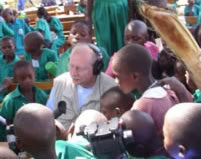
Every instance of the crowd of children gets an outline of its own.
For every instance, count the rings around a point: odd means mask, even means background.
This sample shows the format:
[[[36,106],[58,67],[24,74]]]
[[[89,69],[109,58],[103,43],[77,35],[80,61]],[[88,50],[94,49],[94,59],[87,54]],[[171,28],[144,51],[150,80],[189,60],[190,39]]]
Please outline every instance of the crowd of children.
[[[201,106],[201,92],[192,79],[192,75],[162,39],[152,39],[159,36],[145,19],[139,14],[138,6],[142,2],[138,0],[80,0],[80,4],[77,8],[77,12],[86,14],[86,20],[75,21],[71,27],[68,38],[64,36],[62,24],[59,19],[48,14],[47,10],[43,7],[38,8],[36,27],[31,27],[26,23],[24,18],[17,18],[10,8],[0,10],[1,19],[0,20],[0,135],[0,141],[7,141],[6,134],[6,126],[14,124],[17,149],[21,151],[25,151],[35,159],[70,159],[79,158],[95,159],[94,151],[89,145],[91,141],[76,133],[93,123],[108,122],[116,116],[119,120],[119,126],[132,131],[132,142],[125,143],[125,156],[130,159],[165,159],[172,158],[197,159],[201,158],[201,134],[200,130]],[[185,10],[185,16],[198,16],[198,24],[201,16],[201,5],[199,0],[189,0]],[[13,148],[9,149],[0,143],[0,158],[17,158]],[[201,25],[197,25],[190,30],[198,44],[201,48]],[[36,87],[34,82],[46,82],[53,81],[51,93]],[[145,2],[158,7],[167,9],[167,0],[143,0]],[[55,119],[53,110],[63,111],[59,104],[62,100],[65,104],[66,110],[60,114],[62,118]],[[68,45],[67,50],[60,55],[59,50],[64,45]],[[17,86],[10,92],[8,88],[13,84]],[[96,38],[96,43],[91,39],[94,34]],[[1,119],[5,120],[6,125],[1,123]]]

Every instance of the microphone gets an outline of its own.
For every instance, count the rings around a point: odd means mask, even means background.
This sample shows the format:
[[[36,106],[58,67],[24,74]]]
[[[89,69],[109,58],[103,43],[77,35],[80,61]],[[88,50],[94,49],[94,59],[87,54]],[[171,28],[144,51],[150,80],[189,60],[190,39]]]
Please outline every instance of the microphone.
[[[60,101],[58,104],[57,110],[56,108],[54,111],[54,116],[56,120],[60,115],[67,113],[66,112],[66,102],[64,101]]]

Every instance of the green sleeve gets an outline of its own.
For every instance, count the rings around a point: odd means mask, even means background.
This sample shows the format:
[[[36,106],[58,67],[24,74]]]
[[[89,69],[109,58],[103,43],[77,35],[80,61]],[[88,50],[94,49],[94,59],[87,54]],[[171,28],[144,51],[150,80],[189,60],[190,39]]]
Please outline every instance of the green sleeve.
[[[7,95],[3,101],[0,112],[1,117],[2,116],[7,120],[13,121],[14,117],[15,113],[14,115],[14,108],[13,99],[9,98],[8,97]]]
[[[56,52],[51,50],[51,53],[48,58],[48,63],[50,61],[54,62],[58,61],[58,56]]]
[[[40,19],[39,19],[36,24],[36,29],[37,31],[41,31],[44,32],[46,28],[42,20]]]
[[[13,30],[9,28],[5,22],[2,22],[3,33],[8,36],[14,36],[14,34],[15,34]]]
[[[63,26],[60,21],[59,19],[55,18],[54,17],[52,24],[52,26],[56,32],[63,31]]]

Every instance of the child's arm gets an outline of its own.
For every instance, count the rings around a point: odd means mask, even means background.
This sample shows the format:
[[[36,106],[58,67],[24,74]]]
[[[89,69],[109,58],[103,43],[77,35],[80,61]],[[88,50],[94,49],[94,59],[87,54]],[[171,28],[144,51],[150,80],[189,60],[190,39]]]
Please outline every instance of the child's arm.
[[[87,16],[87,20],[89,21],[90,29],[91,34],[92,32],[92,14],[93,8],[94,0],[88,0],[88,7]]]
[[[5,22],[2,22],[2,29],[5,35],[12,36],[14,36],[15,32],[14,34],[14,31],[9,28]]]

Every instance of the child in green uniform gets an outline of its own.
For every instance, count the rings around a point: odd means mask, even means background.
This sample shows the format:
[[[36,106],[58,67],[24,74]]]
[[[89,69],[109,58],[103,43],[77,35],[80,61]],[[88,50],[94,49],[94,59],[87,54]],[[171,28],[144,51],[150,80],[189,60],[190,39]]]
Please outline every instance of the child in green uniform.
[[[76,9],[76,11],[79,15],[79,13],[83,13],[86,14],[87,12],[87,0],[80,0],[80,2]]]
[[[6,22],[6,23],[10,29],[12,29],[15,34],[14,35],[15,44],[16,48],[16,54],[23,54],[25,53],[24,48],[24,35],[28,33],[30,30],[26,23],[25,23],[24,19],[21,19],[15,18],[11,9],[8,8],[3,11],[2,15],[4,18]]]
[[[68,67],[69,59],[71,52],[73,46],[80,42],[86,42],[90,43],[91,41],[91,37],[90,39],[91,34],[88,22],[83,20],[82,21],[78,21],[73,23],[71,28],[70,33],[68,40],[68,42],[72,47],[70,47],[67,51],[62,54],[57,63],[57,72],[56,74],[57,76],[63,73],[68,71]],[[103,55],[104,66],[104,70],[106,70],[109,61],[109,57],[105,49],[101,47],[99,47]]]
[[[129,5],[132,3],[132,0],[88,0],[88,18],[91,24],[93,21],[97,45],[105,48],[110,56],[112,56],[114,52],[115,52],[120,49],[123,45],[123,38],[125,26],[126,26],[128,22],[128,18],[129,12],[133,10],[128,8],[132,6],[133,5]],[[90,30],[91,29],[92,31],[92,24]]]
[[[5,36],[14,36],[14,31],[9,28],[6,24],[5,22],[0,22],[0,39],[4,37]]]
[[[2,83],[4,79],[9,77],[13,77],[13,67],[14,65],[19,59],[15,53],[15,43],[13,39],[14,38],[8,37],[3,37],[1,41],[1,49],[3,54],[4,55],[0,56],[0,66],[1,64],[0,71],[0,88],[2,88]],[[0,91],[0,101],[2,101],[5,93],[8,92],[4,89]]]
[[[52,42],[53,39],[51,33],[50,28],[48,24],[43,15],[40,14],[41,7],[40,9],[39,7],[37,14],[38,18],[39,18],[36,24],[36,30],[41,32],[43,35],[45,40],[46,40],[50,42]]]
[[[51,49],[56,50],[54,51],[58,52],[60,47],[64,44],[66,39],[63,32],[63,26],[58,18],[54,17],[51,17],[45,9],[46,8],[41,7],[38,9],[38,13],[39,17],[44,17],[48,23],[50,27],[51,31],[55,32],[57,36],[58,37],[54,40],[53,40],[52,44]]]
[[[22,60],[17,62],[16,63],[14,66],[14,78],[15,80],[18,84],[17,88],[6,96],[3,101],[2,106],[0,110],[0,115],[4,117],[6,119],[8,124],[14,123],[13,122],[14,118],[17,111],[20,108],[25,104],[28,103],[38,103],[45,104],[47,99],[47,97],[45,93],[41,90],[38,88],[34,86],[35,77],[35,73],[34,69],[31,64],[27,61]]]
[[[36,72],[36,81],[44,81],[48,80],[48,73],[45,69],[45,67],[46,63],[50,61],[55,62],[57,61],[58,57],[57,58],[57,53],[52,50],[45,48],[43,48],[44,40],[42,34],[39,32],[35,31],[26,35],[24,40],[25,42],[25,49],[27,53],[25,57],[25,59],[32,63],[33,66]]]

